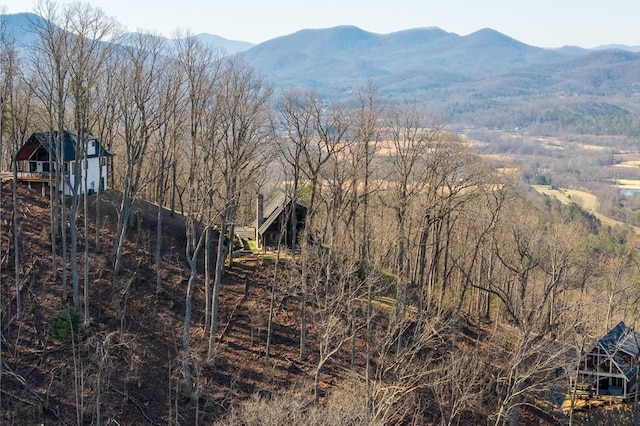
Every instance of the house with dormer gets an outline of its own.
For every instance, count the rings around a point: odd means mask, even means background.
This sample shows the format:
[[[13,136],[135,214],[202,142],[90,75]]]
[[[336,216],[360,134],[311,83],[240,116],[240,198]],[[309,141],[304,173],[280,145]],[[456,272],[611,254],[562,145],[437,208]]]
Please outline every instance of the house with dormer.
[[[33,133],[17,152],[15,158],[18,171],[18,180],[30,184],[41,184],[44,192],[46,186],[53,189],[57,186],[64,195],[71,195],[75,184],[78,182],[78,194],[94,194],[100,187],[101,191],[106,188],[108,180],[107,175],[109,169],[108,165],[114,155],[103,147],[96,137],[88,133],[82,144],[77,133],[65,130],[62,134],[61,145],[58,145],[58,132],[41,132]],[[80,162],[79,174],[76,170],[76,162]],[[57,161],[58,155],[62,155],[61,161]]]

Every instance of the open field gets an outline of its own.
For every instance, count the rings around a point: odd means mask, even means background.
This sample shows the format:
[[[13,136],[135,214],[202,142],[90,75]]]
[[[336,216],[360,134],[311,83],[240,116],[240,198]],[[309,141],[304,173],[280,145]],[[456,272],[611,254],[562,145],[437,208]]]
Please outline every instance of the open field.
[[[638,179],[616,179],[615,181],[616,187],[623,189],[638,190],[640,190],[640,180]]]
[[[557,188],[559,189],[551,189],[547,186],[543,185],[531,185],[539,193],[555,197],[556,198],[563,203],[567,204],[571,202],[574,202],[593,215],[601,221],[602,223],[613,226],[618,225],[624,226],[624,222],[617,221],[601,214],[597,212],[598,204],[597,197],[585,191]],[[636,227],[632,227],[639,233],[640,233],[640,228]]]
[[[599,206],[597,197],[587,192],[573,189],[564,189],[560,188],[556,189],[551,189],[545,185],[531,185],[539,193],[555,197],[562,202],[566,204],[573,202],[579,205],[584,209],[595,214]]]
[[[640,160],[632,160],[630,161],[625,161],[614,165],[614,167],[625,168],[640,168]]]

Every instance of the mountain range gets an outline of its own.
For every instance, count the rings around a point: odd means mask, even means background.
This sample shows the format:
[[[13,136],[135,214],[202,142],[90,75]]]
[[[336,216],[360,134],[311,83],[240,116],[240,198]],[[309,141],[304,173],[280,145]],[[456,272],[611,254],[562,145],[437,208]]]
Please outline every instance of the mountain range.
[[[640,113],[640,46],[612,46],[590,49],[568,46],[557,49],[548,49],[528,45],[492,29],[485,29],[463,36],[434,27],[413,29],[386,34],[371,33],[354,26],[341,26],[332,28],[303,30],[254,45],[207,34],[198,34],[197,38],[232,55],[239,55],[278,90],[293,89],[314,89],[321,96],[333,99],[346,99],[359,87],[371,80],[381,96],[391,103],[422,103],[449,122],[492,127],[490,121],[502,116],[504,123],[493,123],[498,127],[527,125],[533,115],[539,115],[564,104],[572,111],[625,114]],[[34,39],[32,28],[39,16],[30,14],[5,15],[13,26],[19,45],[29,45]]]

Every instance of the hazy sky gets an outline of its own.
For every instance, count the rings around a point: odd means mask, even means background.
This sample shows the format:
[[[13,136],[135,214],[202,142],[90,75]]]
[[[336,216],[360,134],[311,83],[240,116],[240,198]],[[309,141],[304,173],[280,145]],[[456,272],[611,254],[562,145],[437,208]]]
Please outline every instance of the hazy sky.
[[[558,47],[564,45],[575,45],[588,48],[609,44],[640,45],[640,0],[365,0],[121,0],[90,0],[89,3],[102,9],[109,15],[117,18],[130,31],[154,31],[170,37],[176,29],[189,30],[194,34],[205,32],[229,39],[257,43],[307,28],[325,28],[341,25],[354,25],[371,32],[387,33],[410,28],[436,26],[450,32],[465,35],[483,28],[492,28],[525,43],[541,47]],[[30,0],[1,0],[0,5],[5,5],[10,13],[33,12],[35,3]]]

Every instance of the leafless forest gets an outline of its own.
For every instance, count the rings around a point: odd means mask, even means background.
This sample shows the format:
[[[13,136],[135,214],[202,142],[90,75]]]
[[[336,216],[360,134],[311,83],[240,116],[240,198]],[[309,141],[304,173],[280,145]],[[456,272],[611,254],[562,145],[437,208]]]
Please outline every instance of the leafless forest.
[[[495,157],[481,154],[418,105],[390,105],[366,82],[346,102],[334,103],[309,90],[277,92],[239,58],[209,49],[187,35],[170,47],[147,33],[121,38],[119,23],[88,5],[42,2],[37,12],[48,23],[38,28],[36,48],[18,53],[0,19],[0,155],[2,170],[0,273],[0,423],[5,424],[78,424],[360,425],[407,424],[472,425],[639,424],[640,412],[634,403],[609,410],[562,411],[562,402],[580,351],[577,329],[592,343],[620,320],[637,329],[640,267],[640,240],[632,228],[604,226],[582,207],[539,196],[525,183],[526,171],[496,166]],[[90,132],[114,155],[107,189],[88,196],[79,179],[70,196],[28,188],[17,181],[15,154],[34,131],[51,132],[76,129],[81,153]],[[256,194],[268,195],[277,189],[308,206],[305,225],[292,248],[279,243],[266,256],[234,252],[234,228],[253,224]]]

